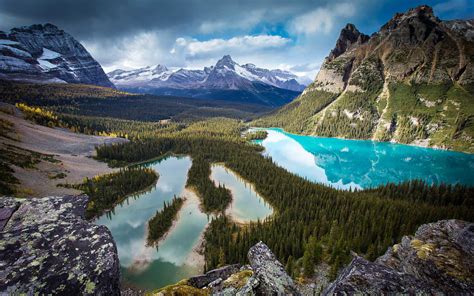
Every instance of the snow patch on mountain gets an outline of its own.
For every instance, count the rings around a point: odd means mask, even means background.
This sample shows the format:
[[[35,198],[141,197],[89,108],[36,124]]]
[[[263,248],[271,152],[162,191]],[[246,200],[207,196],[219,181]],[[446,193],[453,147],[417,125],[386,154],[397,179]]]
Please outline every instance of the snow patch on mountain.
[[[206,67],[202,70],[181,69],[175,70],[170,70],[161,65],[144,67],[139,69],[129,70],[123,70],[119,69],[108,73],[110,80],[119,87],[125,88],[129,87],[164,88],[191,89],[202,89],[202,88],[235,90],[252,88],[253,83],[259,83],[279,88],[300,92],[304,89],[306,84],[301,83],[298,76],[288,71],[277,69],[271,70],[259,68],[253,64],[238,65],[229,55],[225,55],[214,66]]]
[[[102,68],[79,42],[66,32],[51,24],[39,24],[29,26],[14,28],[7,32],[0,31],[0,79],[34,82],[56,82],[79,83],[90,84],[110,87],[114,86],[107,77]]]

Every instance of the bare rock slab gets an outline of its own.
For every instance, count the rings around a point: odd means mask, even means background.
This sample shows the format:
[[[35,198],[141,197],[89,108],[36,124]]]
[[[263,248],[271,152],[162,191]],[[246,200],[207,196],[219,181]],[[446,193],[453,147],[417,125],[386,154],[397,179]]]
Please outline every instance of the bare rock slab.
[[[247,294],[246,290],[252,290],[257,295],[300,295],[300,294],[291,278],[285,271],[284,267],[277,259],[266,244],[259,242],[250,248],[248,254],[248,258],[251,266],[254,273],[251,279],[249,279],[249,286],[251,283],[252,289],[246,289],[245,286],[241,294]]]
[[[95,225],[83,219],[84,209],[88,199],[86,195],[74,196],[52,197],[41,199],[20,200],[20,205],[10,218],[0,235],[0,294],[15,295],[19,294],[90,295],[120,295],[119,282],[120,278],[118,257],[115,243],[109,230],[104,226]]]
[[[435,223],[425,224],[419,227],[414,236],[406,236],[402,238],[401,242],[388,249],[386,253],[374,262],[370,262],[360,257],[356,256],[331,285],[324,291],[323,295],[346,294],[371,294],[376,295],[383,294],[462,295],[474,295],[474,223],[457,220],[442,220]]]

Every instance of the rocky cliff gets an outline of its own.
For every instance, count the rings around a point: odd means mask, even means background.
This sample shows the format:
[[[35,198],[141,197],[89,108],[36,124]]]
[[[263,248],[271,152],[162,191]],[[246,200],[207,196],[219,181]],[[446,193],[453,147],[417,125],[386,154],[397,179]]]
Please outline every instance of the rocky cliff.
[[[119,295],[119,263],[116,247],[110,232],[105,226],[98,226],[84,220],[84,212],[88,199],[86,195],[74,196],[50,197],[38,199],[25,199],[19,200],[7,197],[0,197],[0,295],[31,295],[36,294],[45,295],[49,294],[60,295]]]
[[[79,42],[70,35],[64,31],[51,24],[41,25],[39,24],[26,27],[14,28],[7,32],[0,31],[0,79],[36,82],[59,82],[91,84],[100,86],[113,87],[113,84],[109,80],[102,68]]]
[[[474,224],[456,220],[443,220],[438,222],[423,225],[419,227],[414,236],[405,236],[400,243],[388,249],[386,253],[374,262],[370,262],[359,256],[355,256],[351,263],[341,272],[336,280],[324,291],[323,295],[330,295],[342,293],[353,294],[367,293],[372,294],[415,294],[438,295],[472,295],[474,291]]]
[[[472,120],[474,109],[474,20],[461,20],[443,21],[437,18],[430,6],[421,6],[402,13],[398,13],[370,37],[359,32],[354,25],[350,24],[343,28],[334,48],[325,60],[314,82],[306,88],[300,97],[260,123],[264,125],[279,125],[292,132],[335,137],[371,139],[445,148],[474,152],[474,127]]]
[[[378,258],[375,262],[371,262],[355,254],[350,264],[339,272],[338,277],[321,294],[326,295],[359,295],[363,294],[376,295],[470,295],[474,293],[474,224],[458,220],[444,220],[434,223],[426,224],[419,227],[414,236],[405,236],[400,243],[390,247],[384,255]],[[190,293],[196,295],[301,295],[314,295],[314,284],[296,284],[286,273],[283,267],[268,247],[260,241],[250,249],[248,253],[249,266],[233,265],[225,266],[202,275],[185,280],[175,285],[166,287],[156,292],[157,295],[168,295],[174,293]]]

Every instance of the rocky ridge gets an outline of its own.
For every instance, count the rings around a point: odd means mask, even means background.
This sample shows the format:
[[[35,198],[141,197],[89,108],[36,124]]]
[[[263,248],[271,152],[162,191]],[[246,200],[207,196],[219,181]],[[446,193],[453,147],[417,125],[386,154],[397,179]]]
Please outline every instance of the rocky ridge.
[[[360,293],[377,294],[394,294],[457,295],[469,295],[474,293],[474,224],[458,220],[444,220],[433,223],[425,224],[419,227],[414,236],[404,236],[401,242],[388,249],[386,253],[374,262],[370,262],[356,255],[350,264],[342,271],[334,282],[324,291],[323,295],[331,295],[341,293],[356,294]]]
[[[100,65],[88,52],[82,45],[69,34],[55,26],[51,24],[38,24],[34,25],[11,29],[8,33],[0,31],[0,79],[33,82],[52,83],[79,83],[110,87],[114,87]]]
[[[350,264],[339,272],[338,277],[323,291],[321,295],[357,295],[361,294],[378,295],[407,295],[469,295],[474,293],[474,224],[458,220],[442,220],[434,223],[425,224],[419,227],[414,236],[405,236],[400,243],[390,247],[384,255],[371,262],[355,254]],[[157,291],[155,295],[165,295],[184,292],[199,295],[313,295],[315,285],[307,284],[296,285],[292,279],[286,273],[282,265],[271,251],[262,241],[251,247],[248,253],[249,266],[231,265],[212,270],[203,275],[197,276]],[[309,289],[303,289],[308,285]]]
[[[84,212],[89,198],[85,195],[73,196],[49,197],[38,199],[16,199],[8,197],[0,197],[0,246],[0,294],[10,295],[27,294],[98,295],[120,295],[119,263],[116,246],[109,230],[104,226],[96,225],[84,220]]]

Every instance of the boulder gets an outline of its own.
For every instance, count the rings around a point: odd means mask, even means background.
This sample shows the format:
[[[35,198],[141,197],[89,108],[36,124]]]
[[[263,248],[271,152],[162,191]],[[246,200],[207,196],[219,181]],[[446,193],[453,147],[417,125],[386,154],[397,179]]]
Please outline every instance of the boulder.
[[[385,254],[377,259],[376,263],[389,267],[398,272],[412,275],[425,282],[438,291],[447,294],[456,294],[469,292],[469,294],[474,294],[474,224],[458,220],[442,220],[434,223],[425,224],[419,227],[414,236],[407,236],[403,237],[401,243],[389,248]]]
[[[323,295],[331,295],[346,294],[350,295],[357,294],[381,295],[390,294],[408,294],[413,295],[418,293],[431,294],[432,291],[428,284],[408,274],[399,273],[385,266],[368,261],[362,257],[356,256],[349,265],[341,273],[338,277],[323,293]]]
[[[403,236],[401,243],[389,248],[386,253],[374,262],[370,262],[360,257],[356,256],[349,265],[344,269],[333,283],[324,291],[322,295],[331,295],[340,293],[355,294],[359,293],[378,294],[427,294],[470,295],[474,294],[474,224],[458,220],[443,220],[435,223],[425,224],[419,227],[414,236]]]
[[[5,198],[0,199],[0,231],[2,231],[13,214],[18,208],[19,204],[14,198],[9,197],[5,197]]]
[[[257,295],[300,295],[300,294],[291,278],[285,271],[284,267],[277,259],[268,247],[267,245],[260,241],[260,242],[250,248],[248,254],[248,258],[253,271],[253,276],[249,279],[248,284],[243,288],[241,292],[246,292],[240,294],[250,294],[250,291]]]
[[[205,274],[192,277],[188,279],[187,283],[191,286],[198,288],[202,288],[207,286],[211,283],[216,281],[216,280],[220,279],[221,281],[226,279],[234,273],[239,272],[241,265],[239,264],[233,264],[209,271]]]
[[[88,200],[87,195],[73,196],[51,197],[39,199],[18,200],[19,207],[11,216],[0,234],[0,294],[15,295],[21,294],[88,295],[120,295],[120,281],[119,264],[116,246],[110,232],[106,227],[93,224],[83,219],[85,206]],[[5,203],[8,198],[0,198],[0,204]]]

